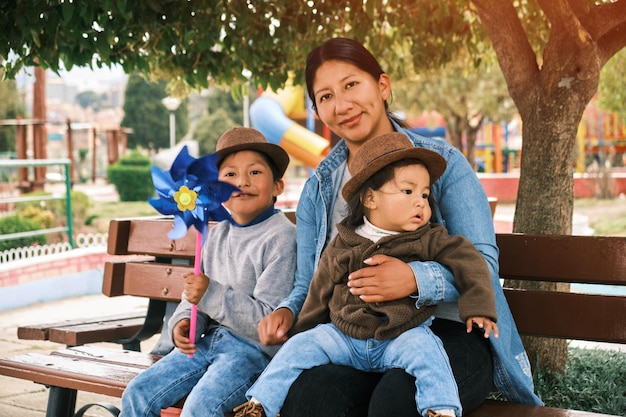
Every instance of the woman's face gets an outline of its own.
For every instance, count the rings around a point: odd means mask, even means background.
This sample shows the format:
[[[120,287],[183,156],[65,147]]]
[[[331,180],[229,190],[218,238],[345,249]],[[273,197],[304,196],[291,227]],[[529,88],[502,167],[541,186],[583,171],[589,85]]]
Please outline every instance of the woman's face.
[[[319,118],[336,134],[345,139],[351,154],[363,143],[369,139],[382,134],[393,132],[393,127],[387,116],[385,108],[385,100],[390,96],[391,88],[390,78],[383,73],[377,81],[370,74],[351,64],[342,61],[334,60],[323,63],[317,70],[313,84],[313,90]]]

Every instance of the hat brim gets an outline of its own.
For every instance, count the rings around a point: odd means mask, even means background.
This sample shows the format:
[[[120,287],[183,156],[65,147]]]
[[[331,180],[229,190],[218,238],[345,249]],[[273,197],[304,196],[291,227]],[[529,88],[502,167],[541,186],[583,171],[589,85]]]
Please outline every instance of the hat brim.
[[[347,202],[353,194],[357,192],[366,181],[373,175],[388,165],[403,159],[417,159],[423,162],[429,172],[431,184],[435,182],[445,172],[446,166],[446,161],[442,156],[435,152],[424,148],[415,147],[413,148],[393,151],[379,157],[370,163],[362,170],[352,177],[343,187],[342,194]]]
[[[280,177],[282,178],[289,164],[290,159],[286,151],[278,145],[270,143],[256,143],[244,143],[224,148],[216,152],[219,156],[216,163],[218,167],[220,166],[226,156],[233,153],[246,150],[258,151],[268,156],[275,164]]]

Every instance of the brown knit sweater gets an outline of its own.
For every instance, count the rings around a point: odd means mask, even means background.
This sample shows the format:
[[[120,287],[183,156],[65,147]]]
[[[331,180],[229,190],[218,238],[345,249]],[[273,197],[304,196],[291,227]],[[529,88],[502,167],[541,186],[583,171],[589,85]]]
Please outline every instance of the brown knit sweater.
[[[426,305],[418,309],[413,298],[409,297],[394,301],[375,303],[366,303],[349,292],[346,279],[350,273],[365,266],[364,260],[376,254],[383,254],[400,259],[405,262],[433,260],[449,268],[453,273],[461,295],[458,302],[461,320],[476,316],[484,316],[496,321],[497,317],[493,290],[487,265],[482,256],[468,240],[461,236],[450,236],[442,225],[428,225],[414,232],[408,232],[382,238],[375,243],[357,234],[343,222],[338,225],[338,234],[324,251],[318,268],[312,280],[307,297],[292,332],[295,333],[309,329],[320,323],[331,321],[348,336],[362,340],[370,338],[382,340],[396,337],[405,331],[419,325],[435,313],[436,305]]]

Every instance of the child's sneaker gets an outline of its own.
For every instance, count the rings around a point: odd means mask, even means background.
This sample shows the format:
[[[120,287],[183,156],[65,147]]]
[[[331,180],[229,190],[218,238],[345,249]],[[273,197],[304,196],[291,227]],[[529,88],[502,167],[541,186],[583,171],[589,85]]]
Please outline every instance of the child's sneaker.
[[[267,417],[262,406],[260,403],[251,401],[249,401],[237,407],[233,410],[235,417]]]

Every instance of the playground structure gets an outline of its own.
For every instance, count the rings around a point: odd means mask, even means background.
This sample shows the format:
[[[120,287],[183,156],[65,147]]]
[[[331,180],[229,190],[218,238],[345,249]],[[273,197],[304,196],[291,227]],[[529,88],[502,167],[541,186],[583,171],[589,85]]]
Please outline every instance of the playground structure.
[[[326,126],[321,127],[322,135],[315,133],[315,121],[312,111],[306,111],[303,88],[299,86],[294,86],[291,77],[283,89],[274,92],[270,90],[262,92],[258,98],[253,102],[250,108],[250,119],[253,127],[259,130],[270,142],[281,146],[294,158],[311,168],[315,168],[328,152],[331,146],[331,132]],[[299,124],[298,120],[306,120],[307,127]]]
[[[49,158],[68,158],[70,162],[69,177],[70,182],[74,183],[82,179],[76,166],[85,164],[83,157],[91,154],[90,169],[85,170],[90,173],[91,180],[95,182],[97,176],[105,175],[106,166],[115,163],[126,151],[127,130],[121,128],[109,129],[99,132],[95,125],[82,123],[76,124],[69,119],[61,126],[48,124],[44,120],[19,118],[0,121],[0,127],[16,127],[16,156],[18,160],[45,160]],[[54,173],[48,173],[46,165],[35,167],[32,173],[25,167],[18,168],[17,177],[17,187],[23,192],[42,190],[45,182],[55,178]],[[106,160],[102,155],[106,152]],[[55,179],[63,180],[63,176]]]
[[[613,154],[626,154],[626,122],[615,113],[602,112],[593,104],[587,108],[579,125],[577,140],[576,158],[574,162],[575,173],[586,173],[591,160],[595,160],[599,163],[603,163],[607,157]],[[515,120],[511,123],[505,124],[485,123],[483,129],[479,132],[475,153],[484,165],[483,173],[504,173],[519,170],[522,148],[521,120]],[[620,165],[626,165],[623,161]]]
[[[589,107],[583,116],[579,129],[579,146],[579,154],[582,155],[592,156],[597,159],[601,159],[602,155],[613,154],[626,154],[626,120],[619,117],[618,113],[603,112],[594,105]]]

